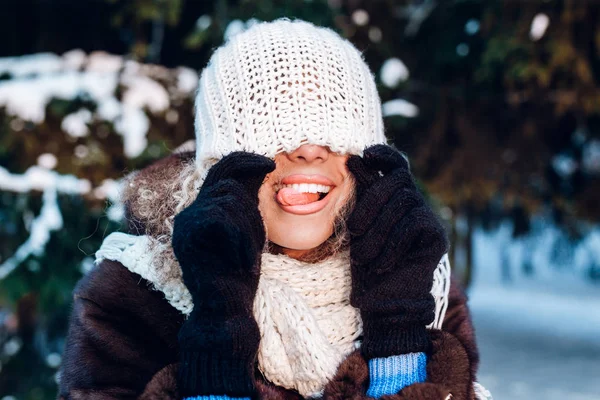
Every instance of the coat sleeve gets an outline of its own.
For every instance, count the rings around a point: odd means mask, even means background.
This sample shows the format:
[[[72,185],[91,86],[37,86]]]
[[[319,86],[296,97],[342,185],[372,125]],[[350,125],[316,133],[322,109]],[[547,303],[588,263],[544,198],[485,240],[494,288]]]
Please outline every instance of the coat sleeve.
[[[167,303],[162,293],[151,290],[147,282],[118,263],[104,260],[79,282],[74,292],[74,302],[61,371],[59,389],[59,399],[69,400],[82,399],[134,399],[148,397],[143,393],[168,393],[173,389],[162,386],[173,385],[172,364],[177,362],[177,333],[184,317]]]
[[[442,326],[442,330],[451,334],[458,339],[458,340],[464,347],[468,357],[472,377],[475,378],[479,362],[479,354],[476,342],[475,333],[467,303],[468,299],[464,291],[456,279],[452,279],[450,288],[448,308]]]
[[[467,297],[457,282],[453,280],[450,288],[448,308],[442,326],[442,330],[431,330],[432,350],[427,360],[427,380],[423,383],[415,383],[404,388],[397,395],[385,396],[386,400],[413,400],[446,399],[452,393],[452,399],[461,400],[473,400],[475,396],[473,386],[479,359],[475,338],[475,334],[467,304]],[[357,350],[346,358],[339,367],[336,375],[326,387],[323,398],[327,400],[342,400],[346,399],[365,400],[373,400],[365,394],[369,384],[369,367],[367,362]]]

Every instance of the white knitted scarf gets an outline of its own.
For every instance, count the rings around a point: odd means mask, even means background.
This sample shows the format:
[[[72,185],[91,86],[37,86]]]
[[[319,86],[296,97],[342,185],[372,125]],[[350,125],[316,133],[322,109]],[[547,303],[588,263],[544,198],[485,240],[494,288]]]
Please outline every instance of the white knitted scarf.
[[[362,332],[362,325],[358,309],[350,306],[351,281],[349,255],[345,253],[318,263],[306,263],[281,255],[266,254],[262,255],[261,274],[258,291],[254,304],[254,314],[261,331],[261,340],[258,355],[259,369],[270,382],[283,387],[296,390],[305,397],[317,395],[336,372],[339,365],[347,355],[355,349],[355,342]]]
[[[351,306],[349,301],[351,282],[349,255],[345,253],[318,263],[305,263],[285,256],[263,253],[260,280],[254,303],[254,315],[259,327],[261,338],[258,356],[259,369],[268,381],[283,387],[296,390],[305,397],[317,396],[335,374],[338,366],[355,347],[356,341],[363,329],[358,310]],[[158,259],[157,254],[171,251],[170,247],[148,236],[137,236],[114,232],[106,238],[96,254],[96,262],[106,259],[119,262],[151,283],[155,289],[163,292],[171,305],[186,315],[190,313],[193,307],[191,295],[183,283],[179,266],[176,262],[165,262],[169,257]],[[446,311],[450,281],[450,266],[445,255],[435,272],[432,293],[436,301],[436,318],[430,326],[439,330]]]

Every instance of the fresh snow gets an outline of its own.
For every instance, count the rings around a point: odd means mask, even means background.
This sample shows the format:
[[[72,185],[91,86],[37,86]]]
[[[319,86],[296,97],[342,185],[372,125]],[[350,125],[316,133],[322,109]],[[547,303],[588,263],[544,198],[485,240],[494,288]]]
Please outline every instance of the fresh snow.
[[[42,199],[43,201],[40,213],[31,223],[30,230],[30,235],[26,241],[22,243],[13,255],[0,264],[0,280],[3,279],[28,257],[31,255],[40,255],[44,253],[45,247],[50,238],[50,233],[61,228],[63,224],[62,216],[58,207],[57,198],[57,192],[55,188],[51,188],[44,191]]]
[[[151,124],[145,110],[156,115],[167,112],[170,106],[169,92],[158,82],[140,72],[141,65],[131,61],[124,62],[123,57],[102,52],[95,52],[87,56],[80,50],[73,50],[61,56],[49,54],[39,54],[28,56],[8,58],[0,58],[0,73],[10,73],[14,79],[0,81],[0,107],[4,107],[7,113],[22,120],[40,124],[44,121],[46,108],[52,98],[70,100],[83,95],[88,97],[98,105],[95,113],[88,110],[80,110],[65,117],[62,122],[61,127],[66,133],[74,137],[81,137],[89,134],[88,125],[97,119],[114,123],[117,133],[123,137],[125,156],[132,158],[139,156],[147,146],[146,134]],[[194,71],[188,68],[179,68],[177,76],[177,90],[186,96],[192,95],[197,86],[198,76]],[[118,85],[125,87],[121,102],[115,97]]]
[[[117,120],[115,124],[115,130],[123,137],[124,143],[124,152],[126,156],[133,158],[141,154],[147,145],[147,141],[146,134],[150,126],[150,122],[147,116],[143,110],[130,106],[122,107],[121,116]]]
[[[157,82],[150,78],[142,75],[122,75],[121,83],[126,85],[128,89],[123,96],[123,103],[129,107],[140,109],[148,108],[153,113],[159,113],[164,111],[168,108],[170,103],[168,93],[164,87]]]
[[[476,331],[481,360],[478,379],[492,394],[495,400],[529,400],[534,399],[557,400],[599,400],[600,382],[598,375],[600,368],[600,312],[600,294],[597,287],[595,294],[586,294],[553,292],[543,287],[516,284],[504,287],[476,286],[469,291],[469,302]]]
[[[72,50],[61,56],[46,53],[20,57],[0,58],[0,75],[9,75],[9,79],[0,81],[0,107],[13,118],[10,125],[17,131],[22,130],[26,120],[40,125],[46,118],[46,108],[52,99],[72,100],[81,96],[94,102],[97,106],[94,112],[83,108],[65,116],[61,122],[61,129],[72,137],[82,137],[89,134],[89,126],[96,121],[105,121],[113,123],[117,133],[123,137],[125,156],[132,158],[141,154],[147,146],[147,133],[150,126],[150,120],[147,113],[170,115],[170,121],[177,121],[177,113],[170,109],[170,94],[166,88],[146,74],[170,77],[168,70],[159,66],[145,66],[132,61],[125,61],[123,57],[102,52],[96,52],[86,55],[82,50]],[[108,180],[92,190],[90,181],[69,175],[61,175],[54,171],[58,161],[54,154],[44,153],[38,157],[37,166],[31,166],[24,174],[14,174],[0,166],[0,191],[23,193],[34,191],[42,191],[42,207],[39,215],[28,219],[26,224],[31,234],[19,247],[14,254],[0,263],[0,280],[5,277],[31,255],[41,254],[45,249],[52,232],[62,228],[63,222],[57,199],[59,194],[85,195],[91,193],[97,198],[110,200],[112,204],[106,212],[108,219],[119,221],[124,217],[124,206],[119,202],[120,182]],[[180,67],[176,72],[177,81],[172,94],[177,97],[193,95],[198,83],[198,73],[188,68]],[[77,157],[87,156],[88,147],[80,143],[74,150]],[[123,87],[122,100],[116,98],[117,87]]]
[[[26,259],[31,255],[40,255],[44,252],[46,245],[50,238],[51,232],[62,228],[63,224],[62,215],[58,206],[57,193],[76,194],[84,194],[89,192],[91,188],[90,182],[86,180],[77,178],[71,175],[62,175],[42,167],[32,166],[23,174],[12,174],[0,166],[0,190],[22,193],[37,190],[43,192],[40,214],[31,221],[29,228],[30,236],[19,247],[14,254],[0,264],[0,280],[4,278]]]
[[[390,58],[384,62],[381,68],[380,75],[381,81],[385,86],[390,88],[394,88],[398,86],[400,82],[406,81],[409,77],[409,71],[405,64],[398,58]]]
[[[81,72],[69,71],[64,73],[53,75],[44,75],[28,79],[16,79],[5,81],[0,81],[0,107],[5,106],[7,113],[38,124],[45,120],[45,110],[47,105],[52,98],[70,100],[85,92],[94,100],[99,103],[108,98],[112,97],[117,85],[117,75],[102,74],[91,72]]]
[[[549,25],[550,21],[548,15],[543,13],[538,13],[540,14],[535,15],[530,28],[530,38],[534,41],[541,39],[544,35]]]
[[[106,199],[110,199],[112,201],[119,199],[121,190],[121,183],[112,179],[105,179],[100,186],[94,188],[93,193],[95,197],[102,200]]]
[[[109,73],[113,74],[118,72],[123,66],[124,62],[122,57],[117,55],[113,55],[108,53],[102,52],[95,52],[91,53],[87,62],[87,70],[90,71],[102,73]]]
[[[67,115],[63,120],[61,124],[61,129],[69,134],[70,136],[75,138],[87,136],[89,133],[89,129],[87,125],[92,121],[92,114],[90,110],[85,109],[81,109],[74,113]]]
[[[516,240],[511,237],[512,224],[504,223],[490,233],[476,228],[473,236],[474,272],[473,283],[469,291],[469,304],[473,317],[481,358],[478,380],[491,392],[495,399],[527,400],[534,399],[557,400],[599,400],[600,382],[597,376],[600,369],[600,285],[590,281],[585,274],[591,262],[600,260],[600,228],[591,229],[583,239],[576,243],[566,242],[567,255],[559,259],[564,265],[559,264],[551,256],[566,239],[558,228],[540,215],[532,219],[532,231],[531,236]],[[534,272],[530,277],[522,272],[523,261],[528,259]],[[503,282],[501,267],[507,265],[511,279]]]
[[[41,167],[50,170],[55,168],[58,163],[58,161],[55,155],[50,153],[44,153],[37,157],[37,164]]]
[[[0,75],[9,74],[13,77],[21,77],[38,74],[43,74],[56,72],[61,70],[63,66],[63,61],[61,57],[55,54],[49,53],[40,53],[36,54],[28,55],[17,57],[12,57],[0,58]]]
[[[4,168],[0,166],[0,190],[21,193],[29,192],[33,190],[44,191],[48,189],[67,194],[77,194],[81,195],[90,192],[91,188],[90,182],[85,179],[80,179],[72,175],[61,175],[56,172],[37,166],[32,166],[23,174],[13,174]]]
[[[111,203],[110,207],[106,210],[106,214],[109,219],[116,222],[122,221],[125,216],[125,209],[124,205],[121,201],[121,196],[123,181],[116,181],[111,179],[107,179],[102,182],[102,184],[93,190],[94,196],[99,199],[108,199]]]
[[[58,205],[57,194],[83,195],[92,192],[94,196],[100,199],[109,199],[112,204],[107,211],[107,217],[114,221],[121,221],[124,216],[124,207],[120,201],[121,182],[112,180],[106,180],[98,187],[92,190],[90,182],[84,179],[79,179],[71,175],[62,175],[45,167],[32,166],[23,174],[13,174],[0,166],[0,191],[23,193],[29,192],[34,190],[42,192],[42,205],[40,214],[31,221],[29,225],[30,236],[19,247],[14,254],[0,264],[0,280],[5,278],[9,274],[31,255],[41,255],[46,249],[51,233],[63,227],[63,219]]]
[[[64,70],[78,70],[82,68],[86,62],[87,58],[86,53],[82,50],[78,49],[74,49],[63,54],[63,66]]]
[[[600,226],[593,228],[579,241],[570,243],[565,233],[540,214],[532,218],[532,233],[520,239],[512,239],[512,223],[503,223],[495,231],[485,233],[481,228],[474,229],[473,248],[474,265],[473,280],[474,284],[491,285],[502,285],[503,271],[508,273],[511,282],[533,281],[558,291],[566,289],[589,287],[588,276],[590,266],[593,262],[600,263]],[[529,262],[534,274],[530,277],[524,274],[522,266],[525,262]],[[600,287],[593,286],[596,290],[600,291]]]
[[[224,32],[224,37],[225,41],[242,32],[246,29],[246,26],[244,22],[238,19],[235,19],[230,22],[227,26]]]
[[[198,85],[198,74],[193,70],[189,68],[184,67],[180,67],[178,70],[178,81],[177,79],[178,90],[184,93],[191,93],[195,91]]]
[[[401,116],[409,118],[415,117],[419,114],[419,110],[417,106],[403,99],[396,99],[385,102],[382,106],[382,114],[384,117],[393,116]]]

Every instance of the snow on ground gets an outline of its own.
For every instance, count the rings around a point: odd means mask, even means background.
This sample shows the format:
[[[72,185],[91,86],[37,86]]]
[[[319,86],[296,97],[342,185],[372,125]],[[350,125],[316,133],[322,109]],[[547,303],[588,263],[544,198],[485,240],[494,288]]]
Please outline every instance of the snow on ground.
[[[600,249],[597,230],[593,231],[573,249],[573,263],[565,268],[558,268],[550,263],[549,255],[556,246],[555,238],[559,235],[550,225],[533,234],[536,240],[525,241],[533,260],[533,269],[540,274],[528,277],[518,273],[518,266],[524,254],[523,244],[510,240],[510,227],[502,226],[496,231],[489,234],[477,229],[474,239],[475,263],[475,281],[469,292],[471,309],[481,355],[479,380],[490,391],[496,400],[542,399],[547,400],[600,400],[600,289],[600,285],[589,281],[581,274],[582,261],[581,253],[595,255]],[[503,260],[511,264],[511,283],[502,283],[500,267]]]
[[[476,329],[481,358],[479,381],[490,391],[496,400],[544,399],[549,400],[585,400],[600,399],[600,312],[600,294],[580,298],[575,294],[566,295],[551,293],[528,287],[490,287],[480,286],[470,291],[470,305]]]

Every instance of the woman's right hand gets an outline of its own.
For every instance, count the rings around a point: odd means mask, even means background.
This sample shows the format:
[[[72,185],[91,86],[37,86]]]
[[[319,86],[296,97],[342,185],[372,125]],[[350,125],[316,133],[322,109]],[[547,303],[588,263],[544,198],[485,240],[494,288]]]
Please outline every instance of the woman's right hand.
[[[376,145],[365,149],[363,157],[351,156],[346,164],[356,180],[357,188],[357,203],[348,220],[348,227],[351,234],[350,251],[353,286],[351,297],[352,305],[360,309],[363,325],[363,340],[360,351],[368,358],[382,358],[402,354],[427,352],[431,344],[425,327],[434,320],[435,301],[431,294],[434,272],[442,256],[447,252],[448,244],[444,228],[436,214],[430,209],[415,183],[407,161],[399,151],[388,145]]]
[[[275,169],[275,164],[271,159],[251,153],[237,152],[225,157],[210,169],[196,200],[175,217],[172,243],[174,252],[181,267],[184,282],[193,297],[194,309],[179,331],[180,358],[179,377],[179,390],[183,397],[224,394],[241,397],[253,395],[254,389],[252,377],[260,336],[257,324],[252,313],[252,306],[259,280],[261,254],[266,241],[264,227],[258,207],[258,191],[268,173]]]

